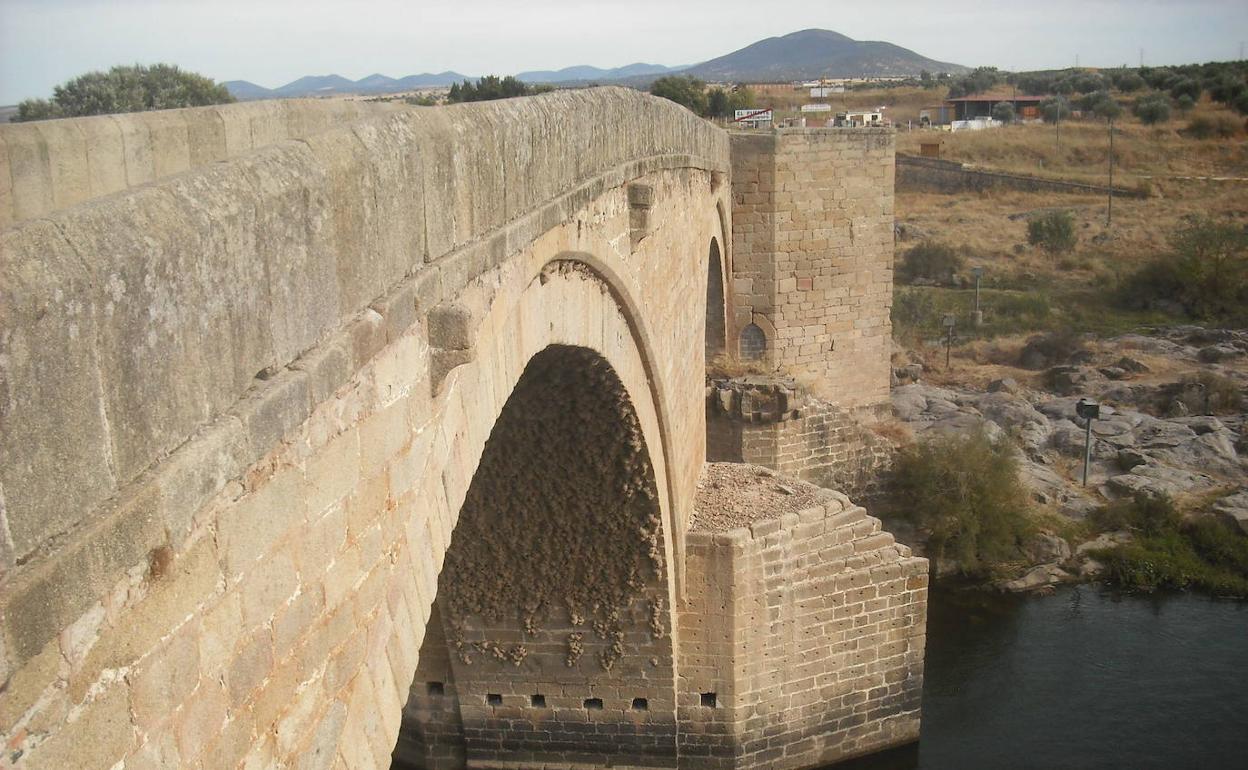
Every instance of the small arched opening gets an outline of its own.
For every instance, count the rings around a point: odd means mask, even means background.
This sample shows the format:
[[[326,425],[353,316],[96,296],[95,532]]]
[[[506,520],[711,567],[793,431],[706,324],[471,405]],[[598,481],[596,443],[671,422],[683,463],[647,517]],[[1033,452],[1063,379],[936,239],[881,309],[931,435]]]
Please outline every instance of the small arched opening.
[[[739,341],[739,355],[741,359],[757,361],[761,360],[765,357],[767,349],[767,341],[766,334],[760,326],[755,323],[751,323],[742,328]]]
[[[707,276],[705,319],[705,358],[708,363],[726,352],[726,316],[723,267],[718,241],[712,237],[710,245]]]

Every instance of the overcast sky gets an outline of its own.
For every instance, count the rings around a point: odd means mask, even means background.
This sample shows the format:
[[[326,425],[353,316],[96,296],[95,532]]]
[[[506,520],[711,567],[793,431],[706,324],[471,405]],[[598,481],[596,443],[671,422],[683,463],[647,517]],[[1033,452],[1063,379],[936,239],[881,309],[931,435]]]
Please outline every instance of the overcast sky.
[[[23,98],[50,95],[52,86],[84,72],[121,63],[169,61],[219,80],[245,79],[273,88],[306,74],[338,73],[354,80],[377,71],[396,77],[419,72],[453,70],[470,75],[511,73],[584,64],[608,67],[640,61],[670,65],[696,63],[734,50],[762,38],[814,27],[831,29],[860,40],[887,40],[943,62],[1031,69],[1074,65],[1107,66],[1138,62],[1142,47],[1147,65],[1237,58],[1248,35],[1248,0],[887,0],[843,2],[832,0],[639,0],[599,2],[588,0],[213,0],[0,0],[0,104],[11,104]]]

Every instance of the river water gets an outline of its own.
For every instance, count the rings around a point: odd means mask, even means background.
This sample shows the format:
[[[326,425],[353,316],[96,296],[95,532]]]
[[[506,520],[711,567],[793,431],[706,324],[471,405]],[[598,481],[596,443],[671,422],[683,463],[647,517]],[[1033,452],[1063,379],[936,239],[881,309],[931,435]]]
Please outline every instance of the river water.
[[[930,597],[921,740],[917,745],[837,766],[836,770],[987,770],[1141,768],[1248,769],[1248,603],[1222,602],[1191,594],[1139,596],[1118,595],[1093,585],[1064,588],[1051,595],[1021,598],[935,588]]]

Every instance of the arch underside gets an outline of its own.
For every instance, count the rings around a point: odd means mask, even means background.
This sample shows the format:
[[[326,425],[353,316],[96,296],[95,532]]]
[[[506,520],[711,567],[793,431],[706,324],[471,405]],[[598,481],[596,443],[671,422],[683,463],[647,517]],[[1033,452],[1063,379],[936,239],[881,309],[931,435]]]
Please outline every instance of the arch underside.
[[[456,431],[460,456],[479,456],[462,499],[406,707],[395,766],[453,767],[499,760],[532,762],[541,757],[596,763],[620,755],[622,734],[585,731],[587,709],[605,723],[633,725],[631,756],[649,757],[649,766],[671,766],[675,760],[675,662],[671,615],[675,589],[669,575],[675,531],[666,493],[667,465],[656,391],[637,336],[641,333],[622,306],[621,293],[585,262],[562,258],[544,264],[516,297],[496,288],[478,334],[475,360],[449,373],[444,398],[490,420],[489,439],[479,448],[466,444],[478,431]],[[448,506],[462,498],[447,484]],[[542,729],[518,729],[531,721]],[[597,698],[602,709],[585,706]]]
[[[539,763],[556,757],[563,762],[602,764],[627,755],[635,764],[668,765],[675,760],[675,670],[658,493],[647,449],[629,396],[606,360],[588,348],[554,344],[534,355],[499,416],[472,481],[448,550],[396,754],[396,765],[431,768],[477,766],[495,761]],[[585,728],[590,717],[612,725],[611,732]]]

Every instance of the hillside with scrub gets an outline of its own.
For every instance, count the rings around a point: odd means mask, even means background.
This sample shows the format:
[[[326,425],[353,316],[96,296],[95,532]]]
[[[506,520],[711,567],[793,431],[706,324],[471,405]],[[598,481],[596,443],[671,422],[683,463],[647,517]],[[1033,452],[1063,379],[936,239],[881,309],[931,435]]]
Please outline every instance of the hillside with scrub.
[[[979,169],[1105,186],[1109,184],[1112,137],[1113,186],[1127,190],[1110,200],[1106,192],[1035,192],[1004,185],[944,192],[900,182],[896,197],[893,423],[883,429],[902,446],[894,504],[899,526],[930,548],[944,572],[979,575],[1013,590],[1033,590],[1069,580],[1097,578],[1135,589],[1196,588],[1218,595],[1248,595],[1248,137],[1248,68],[1233,64],[1160,70],[1069,71],[1008,76],[1019,92],[1051,94],[1040,106],[1045,120],[976,131],[897,130],[897,153],[919,155],[923,144],[939,143],[939,158]],[[973,94],[1005,83],[1005,74],[978,72],[940,86],[955,95]],[[1081,397],[1095,401],[1102,409],[1086,442],[1087,421],[1074,408]],[[936,501],[919,509],[903,503],[914,498]],[[875,91],[879,103],[902,90]]]

